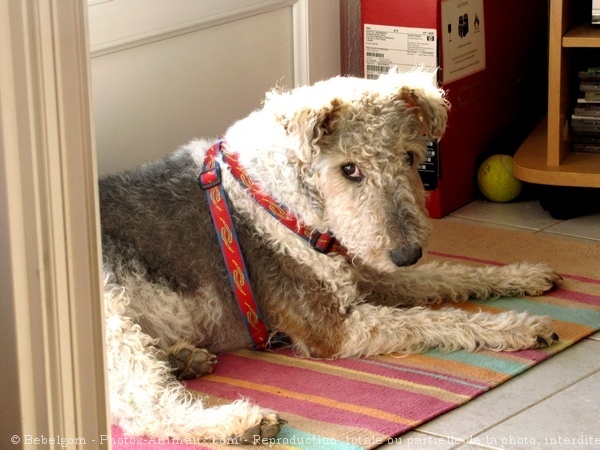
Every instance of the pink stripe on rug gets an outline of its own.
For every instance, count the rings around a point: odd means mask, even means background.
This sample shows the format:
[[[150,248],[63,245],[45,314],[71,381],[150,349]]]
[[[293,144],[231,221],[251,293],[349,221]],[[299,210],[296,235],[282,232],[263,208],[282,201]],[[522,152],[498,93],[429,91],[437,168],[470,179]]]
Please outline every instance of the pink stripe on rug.
[[[513,355],[518,357],[523,360],[524,363],[532,366],[533,365],[543,361],[553,356],[554,352],[550,352],[546,349],[540,350],[531,349],[533,350],[522,350],[512,353]]]
[[[562,299],[585,304],[596,305],[600,305],[600,296],[598,295],[588,294],[569,290],[562,288],[557,288],[549,293],[550,296]]]
[[[398,365],[398,366],[375,359],[341,359],[332,361],[329,364],[336,366],[377,375],[391,379],[407,381],[427,387],[433,387],[457,394],[471,396],[490,386],[471,380],[462,379],[457,377],[453,377],[446,374],[429,372],[417,369],[412,369]]]
[[[439,252],[430,250],[430,251],[426,252],[430,255],[446,258],[459,260],[489,265],[501,266],[505,265],[505,264],[494,261],[483,259],[465,256],[461,255],[457,255]]]
[[[325,404],[313,399],[304,400],[299,398],[291,398],[280,392],[271,393],[243,387],[225,382],[213,381],[205,377],[198,385],[187,384],[191,388],[218,397],[233,401],[242,397],[252,400],[260,397],[260,406],[276,410],[281,413],[289,413],[312,418],[310,419],[331,424],[347,426],[358,426],[363,429],[385,434],[389,433],[398,428],[407,430],[417,425],[420,421],[409,421],[402,417],[391,414],[388,408],[392,398],[376,396],[380,402],[376,411],[372,411],[372,415],[355,412],[361,408],[351,409],[352,405],[340,403],[338,407],[332,406],[330,401]],[[451,409],[457,405],[447,405],[445,410]],[[321,401],[326,402],[328,398],[323,397]],[[404,405],[410,409],[415,405]],[[424,410],[429,414],[429,409]]]
[[[563,273],[559,274],[564,278],[567,278],[586,283],[600,285],[600,280],[587,277],[580,276],[568,274],[564,274]]]
[[[260,360],[249,359],[233,354],[227,354],[221,356],[214,373],[221,377],[228,377],[262,385],[269,385],[273,390],[282,389],[305,395],[325,397],[335,401],[345,402],[352,398],[352,403],[361,407],[381,409],[395,415],[404,417],[408,420],[419,419],[423,413],[419,408],[407,410],[406,404],[417,405],[425,403],[436,409],[443,409],[451,405],[456,405],[456,401],[450,402],[439,399],[433,396],[412,392],[405,390],[359,381],[330,374],[325,374],[297,367],[280,365]],[[250,372],[246,370],[250,363],[254,369]],[[403,400],[399,402],[390,400],[399,397]],[[310,375],[311,383],[306,383],[307,375]],[[282,369],[286,374],[285,378],[280,376]],[[410,412],[408,416],[401,416],[406,411]]]

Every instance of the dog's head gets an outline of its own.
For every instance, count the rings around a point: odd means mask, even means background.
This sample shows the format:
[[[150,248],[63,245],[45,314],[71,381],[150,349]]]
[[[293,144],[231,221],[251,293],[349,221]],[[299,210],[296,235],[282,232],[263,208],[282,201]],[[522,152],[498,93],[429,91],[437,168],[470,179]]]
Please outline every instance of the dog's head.
[[[265,109],[270,110],[286,137],[285,151],[288,163],[292,165],[297,178],[295,191],[302,200],[291,198],[282,199],[287,205],[297,205],[302,218],[321,231],[331,231],[358,261],[378,270],[391,271],[400,266],[410,266],[419,259],[430,229],[425,206],[425,192],[416,167],[426,158],[426,142],[441,138],[445,128],[449,106],[442,91],[436,87],[433,74],[424,72],[400,73],[393,71],[375,80],[339,77],[285,93],[272,93],[267,100]]]

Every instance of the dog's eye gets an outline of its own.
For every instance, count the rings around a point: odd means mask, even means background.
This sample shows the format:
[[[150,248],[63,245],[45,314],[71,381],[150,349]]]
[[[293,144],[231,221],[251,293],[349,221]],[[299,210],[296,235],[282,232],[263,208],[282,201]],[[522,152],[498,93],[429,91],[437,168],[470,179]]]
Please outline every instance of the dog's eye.
[[[409,151],[409,152],[406,153],[404,157],[404,161],[408,166],[412,166],[414,162],[414,153],[413,153]]]
[[[342,166],[341,168],[343,173],[346,177],[352,181],[360,181],[364,178],[362,174],[358,168],[354,163],[348,163],[343,165]]]

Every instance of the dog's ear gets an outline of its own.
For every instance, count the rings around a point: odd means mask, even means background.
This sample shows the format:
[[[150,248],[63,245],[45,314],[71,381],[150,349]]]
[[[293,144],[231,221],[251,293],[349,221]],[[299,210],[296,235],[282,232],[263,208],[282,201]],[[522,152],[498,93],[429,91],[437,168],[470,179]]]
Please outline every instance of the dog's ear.
[[[334,98],[330,103],[318,108],[305,107],[299,111],[294,113],[289,117],[285,115],[280,115],[278,119],[283,125],[288,134],[296,134],[303,142],[311,146],[319,142],[322,138],[332,135],[337,130],[342,119],[343,113],[345,109],[344,103],[340,99]]]
[[[304,104],[295,111],[292,103],[289,114],[278,113],[277,121],[282,125],[286,133],[296,141],[288,153],[289,162],[293,164],[298,175],[299,189],[308,206],[305,211],[310,211],[313,226],[323,219],[324,200],[316,185],[318,179],[316,167],[314,163],[319,161],[317,156],[327,150],[328,146],[324,141],[337,138],[337,133],[343,120],[344,112],[348,106],[340,98],[334,98],[333,100],[308,106]]]
[[[449,104],[445,98],[443,92],[437,89],[431,89],[415,88],[404,86],[400,88],[397,98],[402,106],[415,115],[420,122],[424,133],[428,139],[440,139],[445,131],[449,109]]]
[[[344,104],[341,99],[334,98],[330,104],[320,110],[317,114],[318,118],[313,129],[313,135],[318,138],[319,137],[331,135],[337,130],[342,119],[344,109]]]

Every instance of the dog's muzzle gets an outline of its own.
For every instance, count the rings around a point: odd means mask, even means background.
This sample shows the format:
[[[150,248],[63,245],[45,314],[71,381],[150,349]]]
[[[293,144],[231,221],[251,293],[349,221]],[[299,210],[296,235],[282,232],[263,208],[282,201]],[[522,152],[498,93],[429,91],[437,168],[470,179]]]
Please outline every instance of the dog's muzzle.
[[[399,247],[395,249],[391,252],[391,258],[395,265],[400,267],[409,266],[414,264],[421,258],[423,254],[422,249],[419,245],[415,247]]]

